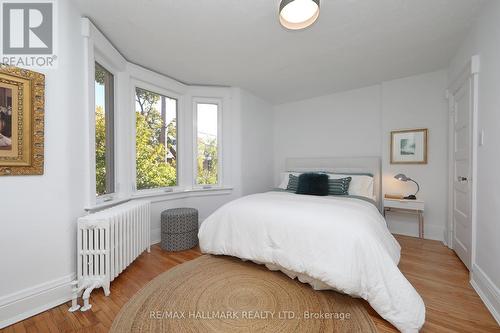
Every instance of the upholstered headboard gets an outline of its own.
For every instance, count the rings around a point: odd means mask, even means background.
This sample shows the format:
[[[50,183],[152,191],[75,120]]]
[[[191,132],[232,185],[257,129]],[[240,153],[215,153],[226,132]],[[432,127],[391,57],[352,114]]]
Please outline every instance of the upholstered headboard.
[[[345,172],[358,173],[371,173],[374,177],[374,194],[376,203],[379,210],[381,211],[382,207],[381,165],[381,161],[380,157],[323,157],[319,158],[287,158],[285,163],[286,171],[306,172],[311,171],[323,171],[341,173]]]

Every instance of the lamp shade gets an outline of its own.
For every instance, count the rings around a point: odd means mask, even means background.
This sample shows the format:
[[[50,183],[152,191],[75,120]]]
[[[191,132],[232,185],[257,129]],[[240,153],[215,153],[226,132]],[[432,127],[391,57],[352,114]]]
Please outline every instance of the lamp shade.
[[[404,174],[396,174],[398,175],[394,176],[395,179],[405,182],[411,179],[409,178]]]
[[[281,0],[279,10],[279,17],[281,25],[288,29],[294,30],[298,30],[303,29],[313,24],[317,19],[319,15],[320,0]]]

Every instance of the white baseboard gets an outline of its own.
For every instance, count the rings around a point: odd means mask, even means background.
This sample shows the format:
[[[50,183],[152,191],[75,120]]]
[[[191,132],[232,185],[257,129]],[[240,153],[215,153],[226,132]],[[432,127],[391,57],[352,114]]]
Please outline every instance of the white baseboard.
[[[494,285],[490,278],[486,275],[482,269],[474,264],[471,276],[471,284],[495,319],[500,326],[500,289]]]
[[[425,225],[424,230],[424,238],[427,239],[442,241],[444,244],[444,227],[442,226],[433,225],[429,224],[430,225]],[[409,228],[404,225],[399,225],[396,223],[389,223],[389,229],[393,234],[397,234],[415,237],[418,237],[418,230],[414,230],[414,228]]]
[[[71,283],[75,278],[75,274],[71,274],[64,277],[60,278],[29,288],[20,291],[15,293],[0,297],[0,329],[32,316],[71,300]]]
[[[156,244],[161,242],[161,228],[151,229],[151,245]]]

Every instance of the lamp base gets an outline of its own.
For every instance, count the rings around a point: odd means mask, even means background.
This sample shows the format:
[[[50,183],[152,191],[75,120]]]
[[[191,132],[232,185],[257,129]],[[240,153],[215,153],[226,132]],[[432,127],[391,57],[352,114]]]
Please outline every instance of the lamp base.
[[[405,197],[404,198],[404,199],[409,200],[415,200],[417,199],[415,195],[409,195]]]

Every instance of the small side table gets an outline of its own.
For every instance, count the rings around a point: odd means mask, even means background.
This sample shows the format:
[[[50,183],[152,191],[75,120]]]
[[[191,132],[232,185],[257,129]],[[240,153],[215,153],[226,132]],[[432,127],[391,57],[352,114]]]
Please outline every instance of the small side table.
[[[423,214],[424,210],[424,201],[418,200],[393,199],[392,199],[384,198],[384,218],[387,212],[394,211],[410,213],[417,215],[418,219],[419,227],[419,238],[424,238],[424,218]]]

